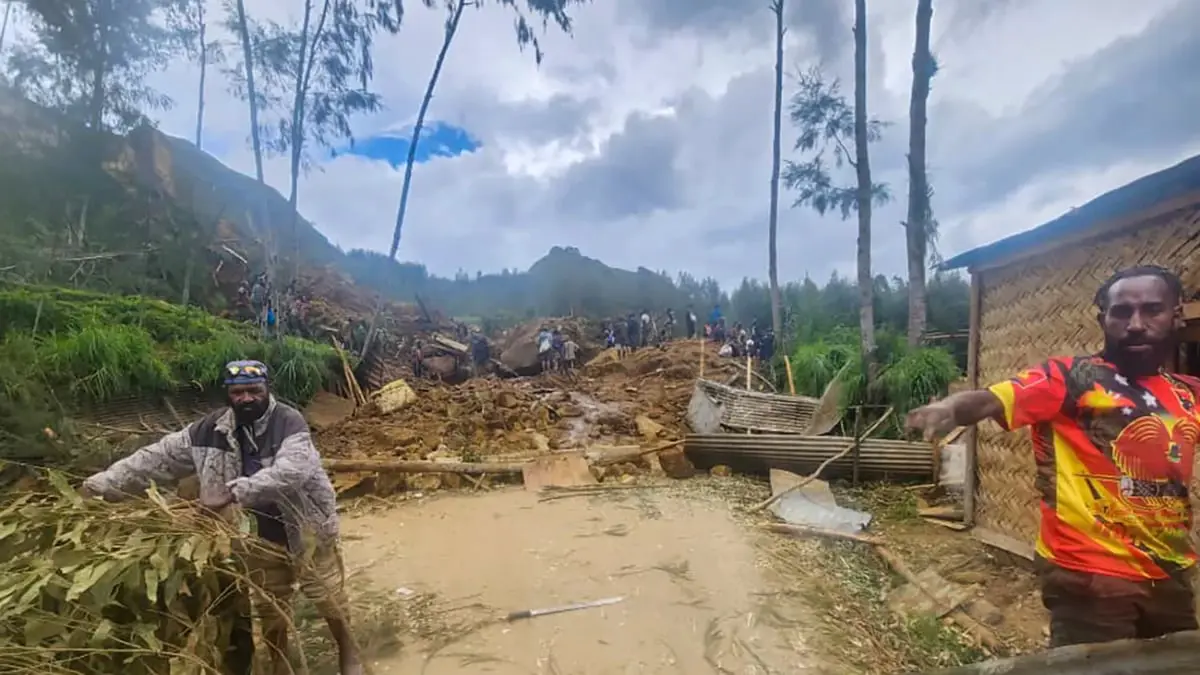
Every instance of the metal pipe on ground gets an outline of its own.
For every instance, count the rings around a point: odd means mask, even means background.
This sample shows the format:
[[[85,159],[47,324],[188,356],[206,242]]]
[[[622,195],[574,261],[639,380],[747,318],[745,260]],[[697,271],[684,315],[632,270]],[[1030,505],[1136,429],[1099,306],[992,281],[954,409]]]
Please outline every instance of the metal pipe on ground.
[[[929,671],[924,675],[1193,675],[1200,672],[1200,632],[1190,631],[1152,640],[1126,640],[1108,643],[1062,647],[1043,652],[937,671]]]

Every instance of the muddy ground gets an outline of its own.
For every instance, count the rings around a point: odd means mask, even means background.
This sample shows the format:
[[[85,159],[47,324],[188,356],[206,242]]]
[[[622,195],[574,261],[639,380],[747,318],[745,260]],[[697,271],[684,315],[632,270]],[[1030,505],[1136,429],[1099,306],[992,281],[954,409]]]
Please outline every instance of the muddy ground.
[[[347,566],[362,569],[371,585],[395,589],[398,597],[432,594],[455,606],[445,632],[416,638],[395,655],[374,662],[376,673],[610,674],[615,673],[804,673],[812,663],[801,628],[812,620],[803,604],[779,595],[759,565],[754,539],[721,504],[652,489],[595,497],[576,497],[540,502],[537,496],[517,488],[468,497],[441,497],[382,513],[353,518],[345,525]],[[510,611],[621,597],[615,605],[511,622],[499,620]]]

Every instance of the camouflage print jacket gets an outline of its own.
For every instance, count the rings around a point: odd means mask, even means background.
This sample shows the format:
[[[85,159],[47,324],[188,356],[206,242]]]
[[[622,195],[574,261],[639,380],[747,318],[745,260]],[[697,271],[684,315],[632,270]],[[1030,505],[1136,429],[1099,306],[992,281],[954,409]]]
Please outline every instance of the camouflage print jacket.
[[[232,495],[237,504],[252,509],[276,503],[281,509],[291,552],[299,556],[304,553],[304,534],[312,532],[320,543],[334,543],[339,535],[335,492],[323,467],[306,422],[296,409],[278,402],[272,397],[266,414],[253,424],[263,468],[249,477],[243,477],[240,444],[235,434],[233,412],[227,407],[208,415],[179,432],[172,433],[87,479],[84,486],[105,498],[116,500],[145,490],[152,483],[165,487],[193,474],[198,477],[201,498],[217,501]]]

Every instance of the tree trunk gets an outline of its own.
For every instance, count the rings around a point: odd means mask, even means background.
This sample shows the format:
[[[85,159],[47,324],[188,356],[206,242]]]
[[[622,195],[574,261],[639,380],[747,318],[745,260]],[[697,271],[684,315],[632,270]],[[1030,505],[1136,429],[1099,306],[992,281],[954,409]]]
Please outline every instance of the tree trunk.
[[[926,292],[927,240],[928,223],[931,213],[926,165],[927,104],[932,74],[932,57],[930,51],[930,28],[933,9],[931,0],[918,0],[916,18],[916,38],[912,62],[913,77],[910,104],[910,130],[908,164],[909,176],[909,188],[906,230],[908,269],[908,345],[913,348],[919,345],[926,330],[927,316]]]
[[[111,12],[111,7],[108,0],[101,0],[97,6],[96,22],[97,30],[97,48],[96,61],[93,68],[93,75],[89,117],[93,131],[99,131],[103,129],[103,116],[105,108],[105,82],[107,67],[108,23]]]
[[[390,260],[395,260],[401,237],[416,156],[417,147],[423,125],[440,73],[467,4],[466,0],[456,0],[451,16],[445,27],[444,40],[437,57],[420,106],[410,141],[410,146],[407,154],[401,194],[389,256]],[[362,357],[366,357],[376,334],[378,321],[384,301],[380,293],[363,348]]]
[[[251,140],[255,163],[256,177],[260,184],[265,184],[263,165],[263,157],[258,116],[257,95],[253,70],[253,54],[247,22],[244,0],[237,0],[236,5],[238,29],[242,45],[250,119]]]
[[[873,296],[873,277],[871,269],[871,218],[873,194],[869,158],[867,111],[867,43],[866,0],[855,0],[855,134],[857,190],[858,239],[857,244],[857,272],[860,300],[860,323],[862,359],[868,383],[872,382],[876,371]]]
[[[451,16],[446,25],[443,43],[436,59],[434,68],[426,88],[417,116],[410,142],[402,185],[402,189],[389,257],[394,260],[396,256],[401,237],[419,138],[428,109],[447,54],[466,6],[466,0],[456,0]]]
[[[199,68],[200,66],[195,142],[197,148],[202,150],[203,123],[205,104],[206,75],[207,65],[207,51],[204,1],[197,2],[199,32],[198,37],[200,50],[199,59]]]
[[[10,0],[6,5],[3,17],[2,23],[0,23],[0,53],[2,53],[13,6],[15,4],[14,0]]]
[[[777,235],[779,188],[781,157],[781,128],[783,88],[784,24],[784,0],[776,0],[771,7],[775,14],[776,30],[775,97],[773,127],[773,154],[770,193],[769,224],[769,276],[772,322],[772,327],[776,340],[781,340],[783,335],[781,299],[778,279],[777,260]]]
[[[301,249],[298,231],[299,218],[298,209],[298,180],[306,134],[305,126],[306,116],[306,106],[311,74],[315,65],[317,54],[323,35],[324,26],[330,10],[331,0],[324,0],[322,11],[315,28],[312,24],[312,0],[306,0],[302,26],[300,53],[295,88],[292,116],[289,206],[293,244],[294,264],[293,281],[300,278]]]
[[[298,280],[300,265],[300,244],[298,234],[298,181],[304,138],[304,111],[306,95],[304,88],[307,68],[313,5],[312,0],[305,0],[301,31],[301,38],[296,75],[291,123],[290,154],[290,182],[289,193],[290,229],[293,240],[294,269],[293,280]]]

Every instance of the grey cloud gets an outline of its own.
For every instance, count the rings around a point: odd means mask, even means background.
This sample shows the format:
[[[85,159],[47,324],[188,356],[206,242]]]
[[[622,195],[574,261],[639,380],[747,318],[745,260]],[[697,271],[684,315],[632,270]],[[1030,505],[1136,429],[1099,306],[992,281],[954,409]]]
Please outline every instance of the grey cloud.
[[[1200,80],[1195,77],[1196,64],[1200,64],[1200,44],[1194,28],[1200,24],[1200,4],[1186,1],[1156,21],[1140,35],[1115,42],[1092,57],[1074,65],[1048,87],[1034,93],[1020,114],[1007,120],[970,119],[970,110],[959,107],[948,112],[956,127],[973,130],[977,148],[965,162],[948,163],[958,173],[970,177],[955,196],[954,208],[978,208],[1001,198],[1043,175],[1168,154],[1200,137],[1196,111],[1200,109]],[[934,155],[941,157],[961,151],[961,146],[938,144]],[[933,119],[930,128],[945,121]],[[942,108],[932,113],[940,117]]]
[[[765,35],[770,34],[769,0],[621,0],[622,13],[639,16],[648,27],[656,32],[674,32],[690,30],[709,37],[726,36],[733,29],[748,28]],[[849,36],[850,26],[849,16],[845,10],[846,3],[840,0],[785,0],[785,23],[791,31],[805,35],[815,45],[818,57],[825,62],[839,60],[852,46]]]
[[[564,214],[591,221],[617,220],[658,210],[674,209],[683,206],[684,187],[676,170],[676,160],[681,142],[675,122],[667,118],[635,114],[626,120],[625,128],[606,142],[599,156],[572,166],[561,180],[555,203]]]
[[[498,104],[476,92],[457,97],[455,107],[459,111],[451,121],[468,129],[486,142],[492,138],[499,136],[509,139],[517,139],[540,145],[563,139],[574,139],[587,131],[594,115],[601,109],[601,103],[596,97],[578,98],[558,93],[547,101],[526,101]]]

